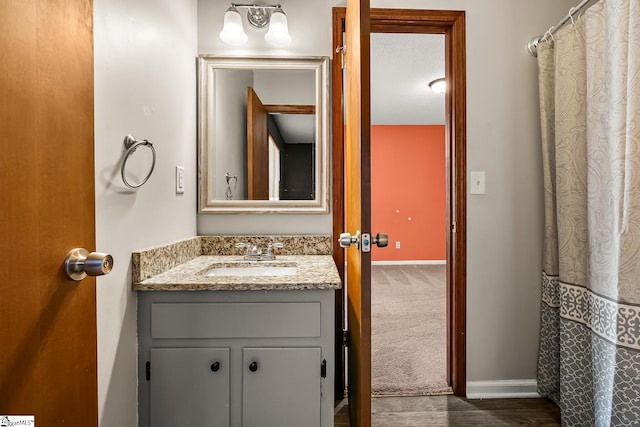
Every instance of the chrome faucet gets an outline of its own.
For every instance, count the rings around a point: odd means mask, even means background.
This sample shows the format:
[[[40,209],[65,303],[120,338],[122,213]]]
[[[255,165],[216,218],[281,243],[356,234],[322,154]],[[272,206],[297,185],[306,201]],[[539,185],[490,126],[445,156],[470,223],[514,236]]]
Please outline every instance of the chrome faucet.
[[[258,244],[242,243],[237,243],[235,248],[245,248],[247,249],[244,255],[244,260],[261,261],[270,261],[276,258],[275,254],[273,251],[274,248],[282,248],[284,244],[280,243],[269,243],[266,249],[262,250],[264,249]]]

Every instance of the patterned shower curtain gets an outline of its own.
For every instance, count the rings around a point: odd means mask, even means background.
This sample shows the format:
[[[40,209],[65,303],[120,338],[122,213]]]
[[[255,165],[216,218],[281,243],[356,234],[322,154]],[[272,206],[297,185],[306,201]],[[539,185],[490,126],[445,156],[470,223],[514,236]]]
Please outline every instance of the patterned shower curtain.
[[[557,32],[550,41],[538,45],[538,54],[544,176],[545,219],[542,285],[541,331],[538,368],[538,392],[556,402],[561,407],[562,424],[566,426],[640,426],[640,0],[600,0],[574,22]]]

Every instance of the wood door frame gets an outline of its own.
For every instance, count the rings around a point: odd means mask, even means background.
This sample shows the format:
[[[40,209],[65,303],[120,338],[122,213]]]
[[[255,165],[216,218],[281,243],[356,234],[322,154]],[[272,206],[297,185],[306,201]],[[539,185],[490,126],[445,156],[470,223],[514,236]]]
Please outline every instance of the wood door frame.
[[[466,48],[466,24],[464,11],[406,9],[372,9],[370,13],[371,33],[396,33],[441,34],[445,36],[445,77],[448,83],[445,99],[447,194],[447,206],[446,213],[448,230],[446,242],[447,266],[447,380],[456,396],[466,397]],[[343,231],[345,220],[344,191],[344,121],[342,56],[338,48],[343,45],[343,34],[345,27],[346,8],[337,6],[333,9],[332,30],[333,37],[332,96],[333,146],[332,150],[334,258],[340,275],[344,281],[344,252],[337,244],[336,239]],[[342,291],[336,293],[336,365],[344,359],[342,351],[342,314],[344,297]],[[345,391],[340,388],[344,381],[344,369],[336,369],[336,400]]]
[[[247,198],[250,200],[269,200],[269,152],[268,111],[253,88],[249,86],[247,90],[247,167],[248,174],[247,181]]]

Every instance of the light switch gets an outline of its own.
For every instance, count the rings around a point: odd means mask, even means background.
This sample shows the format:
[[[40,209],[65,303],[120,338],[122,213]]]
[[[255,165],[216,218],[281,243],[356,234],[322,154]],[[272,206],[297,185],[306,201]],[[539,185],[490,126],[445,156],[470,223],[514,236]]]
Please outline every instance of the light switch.
[[[471,171],[470,180],[471,180],[470,191],[471,194],[485,194],[485,171]]]
[[[180,166],[176,166],[175,187],[176,194],[183,194],[184,192],[184,167]]]

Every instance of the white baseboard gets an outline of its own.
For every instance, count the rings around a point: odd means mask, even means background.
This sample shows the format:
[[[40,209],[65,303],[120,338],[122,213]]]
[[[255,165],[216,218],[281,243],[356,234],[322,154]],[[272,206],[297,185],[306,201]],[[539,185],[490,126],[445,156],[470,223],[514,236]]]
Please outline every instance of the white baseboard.
[[[403,260],[401,261],[372,261],[371,265],[446,265],[446,260]]]
[[[486,399],[509,398],[537,398],[541,397],[537,392],[537,381],[534,379],[526,379],[524,380],[512,380],[490,381],[468,381],[466,385],[468,399]]]

